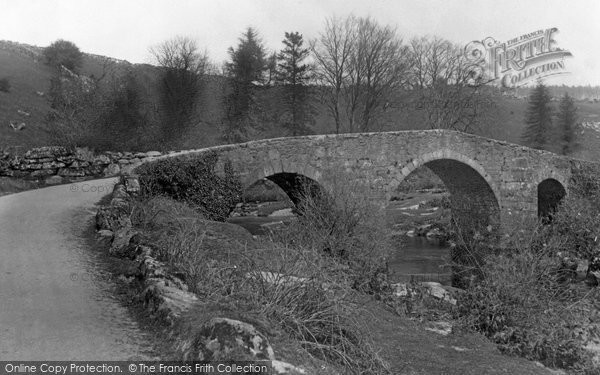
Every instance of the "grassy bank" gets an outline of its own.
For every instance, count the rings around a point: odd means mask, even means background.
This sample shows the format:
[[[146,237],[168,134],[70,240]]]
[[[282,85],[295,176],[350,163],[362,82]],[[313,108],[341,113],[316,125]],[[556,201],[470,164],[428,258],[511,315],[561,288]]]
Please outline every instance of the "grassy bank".
[[[502,357],[492,343],[482,344],[484,339],[464,324],[469,329],[442,336],[427,330],[441,319],[459,320],[459,307],[443,305],[424,293],[398,299],[387,279],[386,260],[392,250],[387,228],[379,211],[365,200],[360,186],[350,186],[341,177],[331,191],[305,194],[297,208],[300,214],[297,220],[267,236],[255,238],[236,225],[207,220],[206,207],[193,207],[199,200],[183,193],[178,201],[142,188],[142,197],[135,201],[131,215],[132,221],[141,234],[138,240],[151,246],[160,260],[166,263],[172,272],[181,277],[200,300],[176,324],[173,334],[193,341],[198,327],[213,317],[225,317],[251,323],[269,338],[278,357],[302,366],[312,374],[354,373],[359,374],[493,374],[497,373],[546,374],[547,370],[523,359]],[[243,359],[243,353],[232,353],[230,359]],[[439,361],[431,361],[441,353],[444,357]],[[175,354],[185,358],[185,349]],[[187,191],[185,186],[179,186],[178,192]],[[214,179],[208,175],[205,183]]]

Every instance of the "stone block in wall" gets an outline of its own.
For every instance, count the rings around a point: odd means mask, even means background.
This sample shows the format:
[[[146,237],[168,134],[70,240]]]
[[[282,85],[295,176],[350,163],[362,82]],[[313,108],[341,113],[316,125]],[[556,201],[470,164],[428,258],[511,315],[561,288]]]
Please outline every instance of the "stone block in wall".
[[[43,163],[52,162],[56,160],[55,158],[42,158],[38,159],[26,159],[24,160],[28,163]]]
[[[93,176],[102,176],[102,174],[105,168],[105,165],[92,165],[87,168],[83,169],[86,171],[86,175]]]
[[[38,170],[43,168],[43,165],[40,163],[33,163],[31,164],[22,164],[18,166],[18,169],[21,170]]]
[[[118,160],[118,163],[121,164],[125,165],[130,163],[130,160],[128,159],[122,158]]]
[[[84,168],[89,167],[90,163],[86,161],[74,160],[70,165],[70,167],[75,168]]]
[[[94,160],[94,153],[90,150],[87,148],[76,148],[74,156],[75,159],[82,161],[86,161],[90,162]]]
[[[103,175],[107,177],[111,176],[115,176],[119,174],[121,170],[119,165],[115,163],[111,164],[109,164],[103,171]]]
[[[86,175],[85,170],[81,169],[64,168],[60,168],[57,173],[59,176],[66,177],[83,177]]]
[[[73,155],[68,155],[64,156],[58,156],[56,159],[57,161],[62,162],[66,164],[68,164],[72,163],[75,159]]]
[[[104,153],[112,159],[116,158],[117,159],[121,157],[121,153],[120,152],[108,151]]]
[[[34,178],[41,177],[49,176],[57,174],[56,173],[56,169],[38,169],[40,170],[36,170],[30,173],[30,177]]]
[[[134,195],[139,194],[140,190],[140,186],[138,178],[135,176],[124,176],[122,180],[125,186],[126,191],[130,194]]]
[[[146,153],[146,156],[149,157],[157,157],[162,155],[161,152],[155,151],[150,151]]]
[[[66,166],[66,164],[61,162],[59,162],[52,160],[54,161],[46,162],[42,163],[42,169],[53,169],[62,168]]]
[[[59,146],[47,146],[43,147],[35,148],[30,150],[25,153],[24,158],[29,159],[54,158],[58,156],[63,156],[69,154],[65,147]]]
[[[120,165],[121,173],[122,174],[131,174],[136,165],[130,164],[122,164],[124,165]]]
[[[93,164],[98,165],[98,164],[107,165],[111,163],[111,162],[110,158],[106,155],[99,155],[95,157],[93,161]]]

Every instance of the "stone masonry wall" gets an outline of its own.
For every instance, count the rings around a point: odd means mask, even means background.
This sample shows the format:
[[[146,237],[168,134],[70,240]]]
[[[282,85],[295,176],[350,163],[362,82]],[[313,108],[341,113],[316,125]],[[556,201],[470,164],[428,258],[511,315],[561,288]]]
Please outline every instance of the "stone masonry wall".
[[[19,157],[0,153],[0,175],[39,180],[49,184],[134,173],[137,166],[160,158],[171,157],[194,158],[208,152],[216,152],[219,156],[217,172],[222,171],[226,161],[230,161],[246,187],[257,181],[286,173],[308,177],[325,187],[330,186],[338,171],[351,176],[355,182],[368,187],[368,197],[385,206],[400,183],[417,168],[427,166],[433,169],[452,192],[454,204],[465,216],[486,209],[491,216],[498,216],[501,224],[517,216],[535,218],[537,214],[537,187],[544,179],[556,179],[569,192],[573,171],[587,165],[600,172],[600,164],[573,159],[543,151],[463,133],[443,130],[374,133],[366,133],[280,138],[163,154],[153,151],[143,153],[109,152],[94,154],[85,149],[67,150],[61,147],[44,147],[31,150]]]
[[[0,153],[0,176],[12,177],[39,181],[49,185],[72,181],[95,178],[115,176],[121,174],[127,174],[135,167],[163,155],[162,153],[155,151],[135,153],[127,152],[108,152],[96,154],[86,149],[80,148],[71,151],[63,147],[55,146],[44,147],[31,149],[21,156],[12,155],[7,153]]]
[[[517,216],[531,218],[537,217],[537,187],[543,180],[551,178],[560,182],[568,193],[573,170],[582,164],[597,164],[569,158],[552,153],[454,131],[440,130],[410,131],[313,136],[270,139],[175,153],[167,157],[194,158],[206,152],[216,152],[219,156],[217,171],[221,170],[227,160],[232,162],[234,170],[238,172],[244,184],[248,186],[258,180],[283,173],[298,174],[311,178],[326,187],[337,171],[350,173],[357,182],[368,186],[370,199],[386,204],[396,188],[411,172],[420,167],[439,160],[449,160],[461,164],[465,168],[454,168],[439,174],[458,189],[474,188],[467,194],[462,194],[465,207],[475,204],[498,208],[501,224]]]

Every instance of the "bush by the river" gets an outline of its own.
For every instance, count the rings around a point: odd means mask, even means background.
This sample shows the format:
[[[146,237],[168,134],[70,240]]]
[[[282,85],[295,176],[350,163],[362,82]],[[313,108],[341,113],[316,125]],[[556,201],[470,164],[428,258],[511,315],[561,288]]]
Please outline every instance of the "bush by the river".
[[[208,219],[220,221],[224,221],[235,206],[240,201],[242,192],[241,182],[233,170],[230,164],[226,163],[224,176],[219,175],[214,171],[217,160],[217,155],[213,153],[208,153],[202,157],[192,158],[169,158],[142,165],[138,170],[142,196],[148,197],[164,195],[186,203],[203,214]]]
[[[459,308],[462,321],[466,326],[483,333],[496,343],[503,352],[539,361],[548,366],[568,369],[576,373],[597,374],[600,368],[586,348],[587,344],[600,337],[600,289],[583,276],[577,274],[577,268],[586,267],[594,257],[598,257],[600,233],[600,206],[597,202],[600,182],[596,176],[587,173],[579,184],[572,187],[569,196],[565,197],[551,217],[550,223],[539,223],[528,231],[515,230],[511,235],[507,250],[493,252],[481,242],[462,243],[458,250],[470,255],[468,265],[456,265],[465,272],[476,277],[466,290],[465,297],[459,300]]]

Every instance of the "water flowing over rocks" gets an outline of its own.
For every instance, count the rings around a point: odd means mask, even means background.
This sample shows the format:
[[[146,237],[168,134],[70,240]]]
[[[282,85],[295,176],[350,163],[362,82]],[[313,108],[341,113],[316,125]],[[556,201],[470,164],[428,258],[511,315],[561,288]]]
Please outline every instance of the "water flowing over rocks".
[[[403,283],[390,284],[394,297],[409,297],[419,292],[415,288],[423,288],[427,295],[439,300],[446,302],[452,305],[456,305],[457,301],[456,298],[461,292],[461,290],[457,288],[442,285],[436,282],[422,282],[414,285]]]

